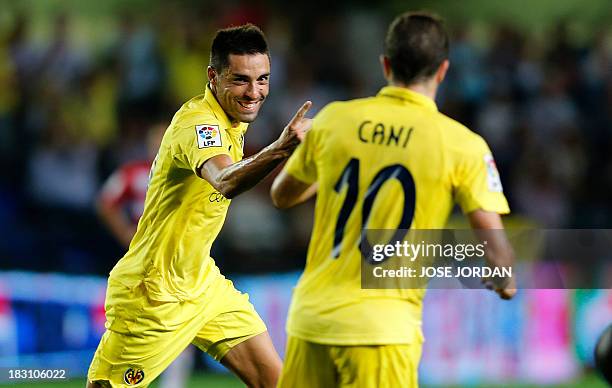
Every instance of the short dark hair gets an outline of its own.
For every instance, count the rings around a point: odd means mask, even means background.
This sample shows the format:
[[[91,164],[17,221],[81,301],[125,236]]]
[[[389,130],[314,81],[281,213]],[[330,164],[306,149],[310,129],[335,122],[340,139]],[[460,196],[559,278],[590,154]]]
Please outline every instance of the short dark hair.
[[[389,59],[394,80],[408,85],[422,81],[434,75],[441,63],[448,58],[449,44],[449,39],[442,20],[436,15],[424,12],[407,12],[396,17],[389,27],[385,41],[384,48],[385,54]]]
[[[239,55],[252,54],[265,54],[269,56],[268,44],[264,35],[260,28],[250,23],[244,25],[218,30],[213,40],[210,57],[210,66],[221,72],[229,65],[229,54]]]

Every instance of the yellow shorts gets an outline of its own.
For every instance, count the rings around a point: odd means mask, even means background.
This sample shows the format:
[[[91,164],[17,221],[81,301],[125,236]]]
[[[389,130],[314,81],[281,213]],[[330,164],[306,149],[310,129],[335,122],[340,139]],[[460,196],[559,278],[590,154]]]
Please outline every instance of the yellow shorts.
[[[131,289],[110,280],[107,291],[106,318],[106,330],[95,353],[88,372],[89,381],[108,380],[113,387],[146,387],[191,343],[208,353],[217,360],[221,360],[231,348],[248,339],[266,331],[265,325],[248,299],[248,295],[241,293],[234,288],[232,282],[221,276],[210,287],[203,298],[195,302],[159,302],[149,299],[143,285]]]
[[[318,388],[346,387],[391,388],[418,388],[418,382],[417,370],[421,354],[421,344],[399,345],[343,346],[318,344],[289,336],[287,344],[284,364],[278,388],[297,388],[301,387]]]

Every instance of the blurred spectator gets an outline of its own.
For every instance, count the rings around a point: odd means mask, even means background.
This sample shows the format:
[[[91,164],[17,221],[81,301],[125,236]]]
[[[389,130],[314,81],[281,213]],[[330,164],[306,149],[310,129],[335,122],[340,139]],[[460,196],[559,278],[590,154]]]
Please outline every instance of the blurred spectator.
[[[146,24],[138,22],[133,14],[125,13],[120,20],[120,35],[113,55],[116,62],[119,81],[119,90],[118,107],[121,120],[132,120],[147,116],[161,107],[165,73],[164,64],[160,55],[156,34],[152,28]]]
[[[548,71],[540,94],[532,100],[526,112],[529,127],[534,131],[535,137],[534,139],[538,144],[543,146],[552,142],[556,142],[560,129],[568,127],[575,127],[579,125],[577,108],[567,91],[569,81],[566,74],[557,69],[553,69]]]
[[[58,93],[68,93],[70,88],[76,87],[78,81],[85,71],[87,66],[85,56],[79,53],[72,47],[70,39],[70,20],[68,14],[59,14],[55,19],[53,27],[53,31],[51,40],[42,54],[40,60],[38,77],[41,77],[40,82],[52,88]]]
[[[159,148],[167,123],[152,125],[147,134],[147,143],[148,155],[146,159],[133,161],[123,165],[107,179],[100,192],[97,199],[97,210],[100,218],[123,247],[127,249],[135,233],[138,222],[143,212],[149,177],[152,163]]]
[[[13,29],[9,32],[8,41],[8,49],[12,64],[16,75],[19,92],[22,98],[28,95],[32,90],[35,84],[37,71],[39,70],[41,55],[33,46],[29,39],[29,32],[30,22],[29,17],[25,14],[18,14],[15,18]]]
[[[27,174],[29,192],[32,199],[37,203],[53,207],[64,207],[72,209],[86,209],[91,207],[97,187],[98,181],[96,166],[97,160],[97,150],[93,144],[85,140],[78,134],[69,131],[66,117],[61,112],[53,112],[53,117],[49,120],[46,132],[31,156]]]
[[[483,70],[484,62],[483,54],[470,37],[470,33],[466,25],[456,29],[453,37],[453,41],[450,47],[449,58],[452,70],[448,74],[442,90],[445,110],[449,114],[465,124],[472,127],[478,107],[484,100],[486,96],[488,80],[487,72]]]

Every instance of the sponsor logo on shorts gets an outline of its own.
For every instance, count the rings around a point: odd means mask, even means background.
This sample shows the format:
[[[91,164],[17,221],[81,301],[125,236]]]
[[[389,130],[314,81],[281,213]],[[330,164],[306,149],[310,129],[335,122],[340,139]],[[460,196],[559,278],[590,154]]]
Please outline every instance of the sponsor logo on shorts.
[[[143,381],[145,375],[143,370],[142,369],[132,368],[128,368],[124,374],[124,382],[128,385],[134,385],[138,384]]]

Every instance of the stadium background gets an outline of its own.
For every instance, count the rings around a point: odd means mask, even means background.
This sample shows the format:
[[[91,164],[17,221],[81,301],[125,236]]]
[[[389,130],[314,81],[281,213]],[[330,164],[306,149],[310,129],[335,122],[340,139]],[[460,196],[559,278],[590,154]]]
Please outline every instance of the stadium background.
[[[612,3],[606,0],[470,1],[391,1],[376,5],[365,1],[287,4],[279,1],[217,2],[29,0],[19,1],[1,0],[0,11],[0,367],[67,368],[73,377],[83,375],[102,331],[105,276],[123,252],[94,214],[94,197],[104,179],[121,163],[145,156],[145,131],[153,121],[168,120],[182,102],[203,89],[210,42],[216,28],[251,21],[261,26],[268,36],[272,54],[271,95],[247,135],[245,154],[253,153],[273,140],[293,111],[306,99],[312,99],[315,111],[330,101],[372,95],[384,84],[378,62],[386,26],[395,14],[408,9],[430,8],[446,18],[452,35],[451,69],[438,100],[439,109],[483,135],[493,150],[514,215],[513,223],[555,228],[609,228],[612,224],[612,21]],[[499,303],[493,295],[478,291],[436,290],[429,293],[425,305],[425,344],[420,376],[423,385],[587,386],[604,387],[592,371],[592,348],[598,334],[612,319],[612,293],[608,290],[528,290],[509,303]],[[303,264],[312,220],[312,202],[290,212],[275,211],[267,197],[270,180],[234,200],[221,236],[213,250],[222,270],[250,295],[280,350],[284,347],[284,318],[292,287]],[[236,380],[211,375],[220,369],[204,358],[198,361],[195,383],[232,387]]]

